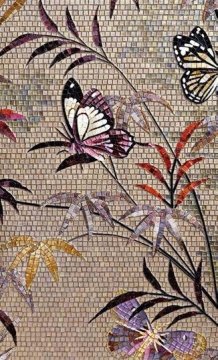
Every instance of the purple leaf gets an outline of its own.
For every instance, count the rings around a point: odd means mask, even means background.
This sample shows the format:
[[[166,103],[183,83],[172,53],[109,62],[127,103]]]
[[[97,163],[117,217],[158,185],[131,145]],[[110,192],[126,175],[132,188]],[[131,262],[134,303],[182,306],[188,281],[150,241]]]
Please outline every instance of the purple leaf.
[[[48,147],[53,147],[68,146],[69,144],[68,142],[62,141],[50,141],[46,142],[37,144],[28,150],[28,152]]]
[[[203,314],[200,312],[192,311],[190,312],[189,312],[179,315],[176,317],[174,319],[167,327],[167,329],[171,327],[171,326],[184,319],[186,319],[194,316],[201,315]]]
[[[56,24],[53,21],[48,15],[43,5],[41,0],[39,2],[39,11],[41,20],[43,23],[45,27],[49,32],[54,33],[58,33],[58,28]]]
[[[98,19],[98,13],[99,5],[96,10],[92,24],[92,35],[94,44],[98,47],[102,47],[102,43],[101,39],[100,30]]]
[[[193,305],[180,305],[172,304],[174,305],[170,305],[159,311],[157,315],[156,315],[152,321],[153,322],[175,311],[181,310],[188,307],[190,307]]]
[[[13,40],[10,44],[3,48],[0,52],[0,56],[2,56],[11,50],[25,43],[29,42],[33,40],[38,39],[43,37],[44,36],[40,34],[28,33],[26,34],[20,35],[20,36]]]
[[[144,295],[147,295],[147,292],[143,292],[129,291],[131,292],[124,293],[120,295],[117,296],[107,303],[107,305],[100,310],[89,322],[89,323],[91,322],[101,315],[107,311],[112,309],[117,306],[125,302],[130,300],[135,299]]]
[[[135,4],[138,10],[139,11],[140,11],[139,0],[133,0],[133,1]]]
[[[1,75],[0,76],[0,83],[11,83],[11,80],[8,79]]]
[[[2,353],[0,355],[0,360],[5,360],[9,359],[9,358],[11,355],[13,351],[13,348],[10,348],[8,349]]]
[[[77,48],[73,47],[75,48],[70,48],[63,51],[56,55],[56,57],[55,57],[50,65],[50,68],[54,66],[57,63],[77,53],[79,53],[83,51],[79,48]]]
[[[31,193],[31,192],[28,188],[24,187],[21,183],[15,180],[11,179],[1,179],[0,182],[0,186],[3,187],[11,187],[21,189],[23,190]]]
[[[169,263],[168,277],[168,281],[174,291],[178,292],[179,294],[183,296],[183,294],[180,288],[176,279],[172,264],[171,260]]]
[[[202,292],[201,280],[202,278],[202,258],[199,264],[195,275],[194,284],[195,295],[198,302],[199,303],[202,305],[203,305]]]
[[[65,40],[53,40],[55,41],[48,42],[37,48],[31,55],[27,63],[27,65],[37,56],[45,53],[57,48],[58,47],[62,46],[62,45],[67,43],[67,41]]]
[[[57,172],[58,172],[66,168],[76,165],[85,163],[89,163],[97,160],[93,158],[87,154],[83,154],[85,153],[81,154],[76,154],[72,155],[67,158],[61,163],[56,171]]]
[[[0,199],[1,199],[7,202],[18,212],[16,199],[6,190],[1,187],[0,188]]]
[[[136,315],[142,311],[143,311],[149,308],[154,306],[159,303],[172,301],[175,299],[172,299],[164,297],[157,297],[157,298],[144,302],[137,308],[134,310],[129,319],[131,319]]]
[[[32,295],[32,293],[26,289],[25,284],[25,280],[23,279],[21,274],[17,271],[13,270],[14,271],[11,271],[9,276],[14,287],[22,298],[24,299],[27,304],[30,308],[33,313],[34,310],[34,305]]]
[[[64,75],[65,77],[66,75],[69,71],[73,69],[77,66],[80,66],[86,63],[96,60],[96,56],[94,55],[86,55],[84,56],[79,58],[72,63],[67,69]]]
[[[7,121],[25,120],[26,120],[25,116],[21,114],[17,113],[10,109],[4,108],[6,109],[0,109],[0,120],[2,120],[6,122]]]
[[[0,134],[1,134],[7,137],[11,140],[15,142],[16,142],[16,137],[15,133],[13,133],[9,126],[4,122],[2,121],[0,121]]]
[[[151,272],[149,268],[147,267],[145,258],[144,257],[143,267],[143,271],[144,275],[147,280],[152,286],[153,288],[157,290],[161,290],[161,286],[160,284]]]
[[[15,344],[16,346],[17,344],[16,330],[15,328],[12,321],[9,317],[4,311],[0,310],[0,320],[5,327],[11,335]]]
[[[66,23],[69,30],[75,37],[79,38],[79,34],[75,24],[73,21],[70,13],[68,7],[66,9]]]

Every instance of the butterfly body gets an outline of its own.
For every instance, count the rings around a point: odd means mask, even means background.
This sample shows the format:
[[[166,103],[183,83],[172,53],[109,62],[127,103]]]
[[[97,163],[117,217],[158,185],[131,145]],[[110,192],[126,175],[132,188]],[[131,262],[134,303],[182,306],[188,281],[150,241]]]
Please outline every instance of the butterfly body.
[[[218,86],[218,67],[217,56],[205,31],[199,27],[195,27],[191,32],[189,36],[178,35],[174,37],[173,44],[174,52],[178,65],[185,71],[181,79],[181,85],[185,96],[191,101],[197,104],[200,104],[206,101],[216,90]]]

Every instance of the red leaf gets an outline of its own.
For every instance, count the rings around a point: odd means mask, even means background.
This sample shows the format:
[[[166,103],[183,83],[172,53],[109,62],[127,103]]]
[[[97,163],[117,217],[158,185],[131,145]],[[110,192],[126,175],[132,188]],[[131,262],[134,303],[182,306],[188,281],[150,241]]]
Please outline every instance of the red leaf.
[[[201,125],[202,121],[202,120],[198,121],[195,121],[188,125],[185,129],[181,134],[180,139],[177,144],[176,146],[175,153],[177,158],[178,158],[181,152],[181,151],[185,146],[191,136],[196,129]]]
[[[189,169],[195,164],[199,162],[204,159],[203,157],[199,157],[199,158],[192,159],[187,161],[179,167],[177,174],[177,182],[179,181],[184,174],[186,174]]]
[[[44,36],[40,34],[28,33],[20,36],[15,39],[0,51],[0,56],[2,56],[6,53],[15,48],[25,43],[29,42],[33,40],[38,39],[43,37]]]
[[[160,170],[156,167],[148,163],[137,163],[139,164],[135,164],[142,168],[146,170],[153,175],[161,182],[165,184],[166,184],[166,183],[165,179]]]
[[[163,196],[155,189],[152,187],[146,184],[139,184],[135,186],[144,190],[154,196],[162,200],[164,200]]]
[[[197,180],[192,182],[188,184],[183,188],[182,189],[177,196],[177,200],[176,205],[177,206],[182,203],[187,196],[192,190],[208,180],[208,178],[204,178],[204,179]]]
[[[78,48],[70,48],[68,49],[67,49],[63,51],[56,55],[56,56],[53,60],[50,66],[50,68],[54,66],[57,63],[69,57],[74,54],[82,52],[82,50]],[[83,52],[85,52],[84,50]]]
[[[12,110],[8,109],[0,109],[0,120],[7,121],[8,121],[25,120],[26,118],[25,119],[24,115],[17,113]]]
[[[98,13],[99,5],[96,10],[94,18],[92,24],[92,35],[94,43],[97,47],[102,47],[102,43],[101,38],[99,25],[98,18]]]
[[[49,32],[54,33],[58,33],[58,28],[56,24],[53,21],[48,15],[43,5],[41,0],[39,2],[39,11],[41,20],[43,23],[45,27]]]
[[[0,122],[0,134],[1,134],[7,137],[13,141],[16,142],[16,135],[12,132],[10,128],[5,122],[1,121]]]
[[[171,166],[171,162],[170,157],[167,151],[164,147],[161,146],[156,144],[148,144],[148,146],[149,146],[156,149],[160,155],[162,159],[163,160],[167,170],[170,171]]]
[[[75,24],[73,21],[70,13],[68,7],[66,9],[66,23],[69,30],[75,37],[79,38],[79,34]]]
[[[67,69],[64,75],[65,77],[67,73],[71,70],[77,66],[83,65],[84,64],[95,60],[96,58],[96,56],[94,55],[88,55],[81,57],[74,61]]]

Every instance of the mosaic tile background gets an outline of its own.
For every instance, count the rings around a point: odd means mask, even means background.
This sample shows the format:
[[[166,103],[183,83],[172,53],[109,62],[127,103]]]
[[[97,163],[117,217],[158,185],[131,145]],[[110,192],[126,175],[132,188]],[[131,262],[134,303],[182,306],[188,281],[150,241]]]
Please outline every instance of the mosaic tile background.
[[[18,346],[11,359],[34,360],[83,360],[115,359],[106,349],[107,333],[113,323],[108,313],[88,326],[88,321],[119,289],[136,290],[145,290],[149,287],[142,274],[142,260],[146,253],[146,249],[136,244],[126,246],[126,242],[111,236],[99,236],[89,240],[85,238],[75,241],[76,246],[86,255],[87,262],[57,253],[61,281],[56,286],[51,280],[45,268],[41,267],[33,286],[35,311],[33,315],[12,289],[2,298],[1,307],[14,318],[22,318],[18,328]],[[119,0],[112,20],[109,20],[109,1],[76,0],[72,3],[66,0],[45,0],[46,8],[53,20],[65,31],[64,19],[65,9],[68,4],[84,40],[91,42],[91,23],[97,4],[101,4],[99,15],[102,37],[108,57],[113,60],[138,89],[147,89],[159,93],[170,102],[175,112],[174,116],[162,106],[149,106],[173,145],[186,123],[214,113],[217,109],[216,95],[200,106],[192,105],[183,96],[179,82],[182,73],[175,62],[172,50],[172,37],[178,33],[188,34],[195,25],[203,26],[209,35],[214,46],[218,48],[217,24],[213,16],[203,25],[201,19],[203,1],[195,0],[188,8],[181,10],[181,0],[141,0],[141,10],[139,15],[132,0]],[[52,149],[44,150],[27,154],[27,150],[36,143],[54,138],[62,117],[60,97],[65,80],[63,75],[70,60],[49,70],[49,63],[56,52],[38,57],[26,68],[26,63],[32,51],[43,42],[35,42],[14,50],[0,59],[1,74],[11,79],[13,84],[1,85],[0,100],[1,107],[9,107],[28,116],[29,124],[13,126],[19,141],[14,145],[6,138],[0,137],[1,155],[0,177],[14,178],[32,189],[33,195],[12,191],[20,199],[40,203],[52,194],[62,191],[76,191],[117,190],[116,185],[97,162],[86,166],[83,173],[76,167],[54,174],[62,156],[57,157]],[[6,205],[7,213],[4,223],[0,230],[2,242],[16,234],[29,234],[38,240],[56,236],[65,212],[54,209],[40,209],[19,205],[19,216]],[[217,223],[217,145],[213,144],[202,151],[207,159],[193,170],[191,178],[210,176],[209,185],[203,185],[198,193],[205,214],[215,258],[218,254],[216,221]],[[94,85],[105,94],[129,95],[131,91],[120,75],[106,65],[95,62],[75,69],[74,75],[84,91]],[[154,164],[158,164],[158,158],[153,152],[135,147],[127,159],[115,161],[120,180],[136,200],[156,204],[149,195],[135,188],[134,184],[148,180],[152,186],[159,186],[153,178],[136,167],[134,163],[152,159]],[[37,1],[28,1],[23,9],[0,27],[1,35],[1,48],[22,33],[44,31],[38,16]],[[208,345],[217,347],[218,330],[204,319],[197,317],[180,323],[180,327],[196,330],[205,334],[208,340]],[[202,254],[207,262],[204,240],[193,230],[183,224],[184,236],[192,255],[197,262]],[[148,253],[148,262],[159,279],[164,283],[168,263],[158,254],[154,260]],[[151,134],[147,135],[132,125],[131,130],[141,142],[151,141],[164,145],[163,140],[150,119]],[[65,235],[69,239],[86,231],[82,217],[77,222],[71,223]],[[130,206],[126,202],[113,204],[113,214],[119,216]],[[113,232],[104,223],[96,219],[96,231]],[[210,287],[209,266],[205,266],[204,283]],[[1,257],[1,262],[7,265],[12,256],[12,251]],[[186,203],[190,210],[195,211],[195,206],[191,196]],[[190,284],[182,277],[185,288],[190,290]],[[124,233],[116,227],[114,232]],[[7,348],[4,342],[1,347]]]

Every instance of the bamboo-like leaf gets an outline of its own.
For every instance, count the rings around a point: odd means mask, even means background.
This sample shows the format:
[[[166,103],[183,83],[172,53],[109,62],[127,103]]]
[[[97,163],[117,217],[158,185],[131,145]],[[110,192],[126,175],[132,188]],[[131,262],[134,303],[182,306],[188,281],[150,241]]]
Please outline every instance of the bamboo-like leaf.
[[[167,228],[167,229],[172,236],[177,240],[179,246],[183,249],[183,241],[179,227],[177,223],[174,218],[173,218],[171,214],[167,214],[165,218],[165,224]]]
[[[24,120],[26,119],[24,115],[17,113],[10,109],[4,108],[6,109],[0,109],[0,120],[7,122],[8,121]]]
[[[218,1],[216,0],[206,0],[205,3],[203,12],[202,17],[203,22],[205,22],[214,12],[218,10]]]
[[[46,266],[49,271],[55,282],[58,282],[59,280],[58,267],[54,256],[53,255],[53,254],[49,247],[42,242],[39,247],[41,257],[43,260]]]
[[[163,196],[155,189],[152,187],[146,184],[138,184],[135,186],[144,190],[154,196],[160,199],[160,200],[164,200]]]
[[[147,267],[145,258],[144,257],[143,266],[143,271],[144,275],[147,280],[152,286],[153,288],[157,290],[161,290],[162,289],[160,284],[153,274],[151,272],[149,268]]]
[[[182,150],[183,149],[190,138],[195,130],[200,127],[201,123],[202,125],[202,120],[198,121],[195,121],[188,125],[185,129],[181,134],[180,138],[176,146],[175,153],[176,157],[178,158]]]
[[[205,158],[201,157],[199,157],[194,159],[188,160],[183,164],[179,167],[177,174],[177,182],[179,182],[179,181],[183,175],[187,173],[190,168],[197,163],[203,160]]]
[[[203,232],[203,225],[198,220],[198,219],[187,211],[181,209],[181,208],[177,208],[173,210],[173,214],[172,216],[178,219],[181,219],[187,222],[194,227],[202,232]]]
[[[159,303],[172,301],[174,300],[169,298],[163,297],[158,297],[151,300],[144,302],[137,308],[133,311],[129,319],[131,319],[135,316],[142,311],[143,311],[149,308],[154,306]]]
[[[90,204],[91,206],[100,216],[104,220],[112,227],[114,227],[114,225],[111,214],[110,213],[109,207],[107,206],[106,202],[102,201],[103,200],[98,200],[94,201],[91,199],[89,199]]]
[[[52,33],[58,33],[58,28],[57,26],[49,16],[46,11],[41,0],[39,0],[39,12],[41,20],[47,30]]]
[[[89,237],[93,236],[94,229],[92,217],[91,213],[88,207],[89,206],[84,206],[82,207],[83,217],[84,217]]]
[[[147,116],[143,110],[142,109],[135,106],[132,106],[130,115],[134,122],[139,126],[145,131],[149,133],[150,132],[150,128],[149,123],[147,117]]]
[[[35,277],[36,276],[40,261],[40,257],[41,253],[39,247],[38,249],[30,254],[27,265],[26,270],[25,276],[26,280],[26,286],[28,290],[30,288]]]
[[[0,310],[0,320],[7,330],[11,335],[13,339],[15,345],[17,345],[17,339],[16,330],[12,321],[8,315],[2,310]]]
[[[156,251],[160,248],[161,242],[163,238],[164,234],[165,227],[166,225],[166,221],[165,216],[164,214],[160,214],[160,217],[156,219],[154,227],[154,232],[153,251],[153,255],[155,255]]]
[[[65,77],[67,73],[73,69],[78,66],[84,65],[86,63],[96,60],[96,56],[94,55],[87,55],[83,56],[75,60],[67,69],[64,75]]]
[[[11,50],[17,47],[22,45],[23,44],[27,43],[36,39],[42,38],[44,36],[40,34],[28,33],[26,34],[21,35],[15,39],[0,51],[0,56],[2,56]]]
[[[9,268],[9,270],[13,270],[18,267],[25,257],[26,257],[33,252],[34,252],[35,248],[33,245],[29,245],[25,247],[17,253],[14,259],[10,265]]]
[[[199,263],[198,267],[196,271],[194,282],[194,286],[195,294],[197,300],[199,304],[203,305],[202,288],[201,282],[202,280],[202,258],[201,261]]]
[[[157,315],[156,315],[152,321],[152,323],[161,318],[175,311],[181,310],[188,307],[192,307],[194,305],[180,305],[172,304],[174,305],[170,305],[159,311]]]
[[[10,348],[0,354],[0,360],[5,360],[10,359],[8,358],[12,355],[13,349],[14,348]]]
[[[174,271],[171,260],[170,259],[169,264],[168,277],[168,281],[172,288],[172,289],[178,293],[183,296],[183,294],[176,279]]]
[[[118,0],[110,0],[110,20],[112,18],[115,7]]]
[[[26,2],[26,0],[15,0],[11,5],[5,12],[0,19],[0,25],[1,25],[15,12],[20,10]]]
[[[60,62],[65,59],[73,55],[78,53],[85,52],[85,51],[80,49],[80,48],[73,47],[73,48],[66,49],[58,54],[56,56],[53,60],[51,64],[50,63],[50,68],[54,66],[56,63]]]
[[[77,202],[73,202],[70,206],[64,219],[59,231],[59,234],[62,234],[68,227],[71,220],[73,219],[80,213],[81,207],[80,199],[79,198]]]
[[[81,202],[82,201],[82,197],[81,197],[80,193],[62,192],[55,194],[46,199],[41,205],[41,207],[44,207],[51,204],[69,203],[73,203],[78,201],[79,198]]]
[[[66,23],[69,30],[75,37],[79,38],[79,34],[75,24],[74,21],[73,21],[70,13],[68,7],[66,9]]]
[[[45,54],[45,53],[55,49],[61,46],[68,43],[67,42],[66,40],[54,40],[49,42],[48,42],[42,45],[35,50],[34,50],[29,59],[27,63],[27,65],[36,57],[40,55]]]
[[[92,25],[92,35],[94,44],[98,47],[102,47],[102,43],[99,24],[98,18],[98,14],[99,6],[98,4],[93,20]]]
[[[26,289],[24,280],[23,279],[23,275],[21,275],[21,273],[15,270],[10,272],[9,273],[8,275],[14,287],[19,294],[25,301],[32,311],[33,313],[34,309],[34,305],[32,295],[32,293]]]
[[[182,203],[191,191],[202,184],[203,183],[205,183],[208,179],[209,178],[205,178],[191,182],[185,186],[181,189],[177,196],[176,206],[177,206]]]
[[[83,257],[83,255],[72,245],[68,243],[68,242],[61,239],[48,239],[43,241],[43,243],[47,245],[51,250],[56,251],[62,251],[66,253],[66,254],[75,255],[81,257]]]
[[[31,192],[28,188],[24,186],[19,182],[15,180],[11,179],[0,179],[0,186],[3,187],[7,187],[5,188],[10,187],[20,189],[31,193]]]
[[[218,130],[211,133],[207,133],[200,139],[199,139],[191,149],[191,152],[196,152],[200,150],[212,142],[218,135]]]
[[[153,207],[149,205],[136,205],[138,206],[134,206],[126,211],[120,218],[120,220],[122,220],[128,217],[131,217],[144,216],[146,212],[147,213],[153,211],[155,211],[154,207]]]
[[[148,144],[148,146],[149,146],[156,149],[160,155],[164,163],[167,170],[170,171],[171,167],[171,160],[169,155],[166,149],[163,147],[157,144]]]
[[[101,315],[107,311],[112,309],[117,306],[123,303],[139,297],[143,296],[147,294],[147,292],[137,291],[139,292],[133,291],[129,291],[129,292],[121,294],[117,296],[108,302],[106,306],[104,306],[89,322],[89,323],[91,322]]]
[[[17,202],[15,198],[5,189],[4,190],[1,186],[0,189],[0,199],[5,201],[7,202],[18,212],[17,206]]]
[[[34,245],[35,243],[32,237],[30,236],[23,235],[19,236],[13,236],[10,240],[9,242],[5,243],[7,246],[7,248],[14,247],[18,247],[30,245]]]
[[[5,122],[1,121],[0,122],[0,134],[4,135],[5,136],[11,140],[15,142],[16,142],[16,135]]]
[[[137,163],[139,164],[135,164],[149,172],[151,174],[161,182],[165,184],[166,184],[166,181],[163,175],[160,170],[156,167],[152,165],[149,163]]]
[[[155,216],[156,216],[155,212],[152,212],[140,221],[140,222],[137,226],[134,231],[131,235],[130,240],[134,240],[138,238],[142,233],[146,231],[149,227],[154,226],[155,220]]]
[[[171,327],[171,326],[184,319],[186,319],[194,316],[201,315],[203,314],[200,312],[192,311],[190,312],[189,312],[179,315],[176,317],[175,318],[167,327],[167,329]]]
[[[170,110],[173,114],[173,110],[168,101],[167,101],[160,96],[150,91],[144,91],[142,90],[131,96],[131,102],[136,104],[138,103],[150,101],[153,102],[158,103],[164,106]]]

